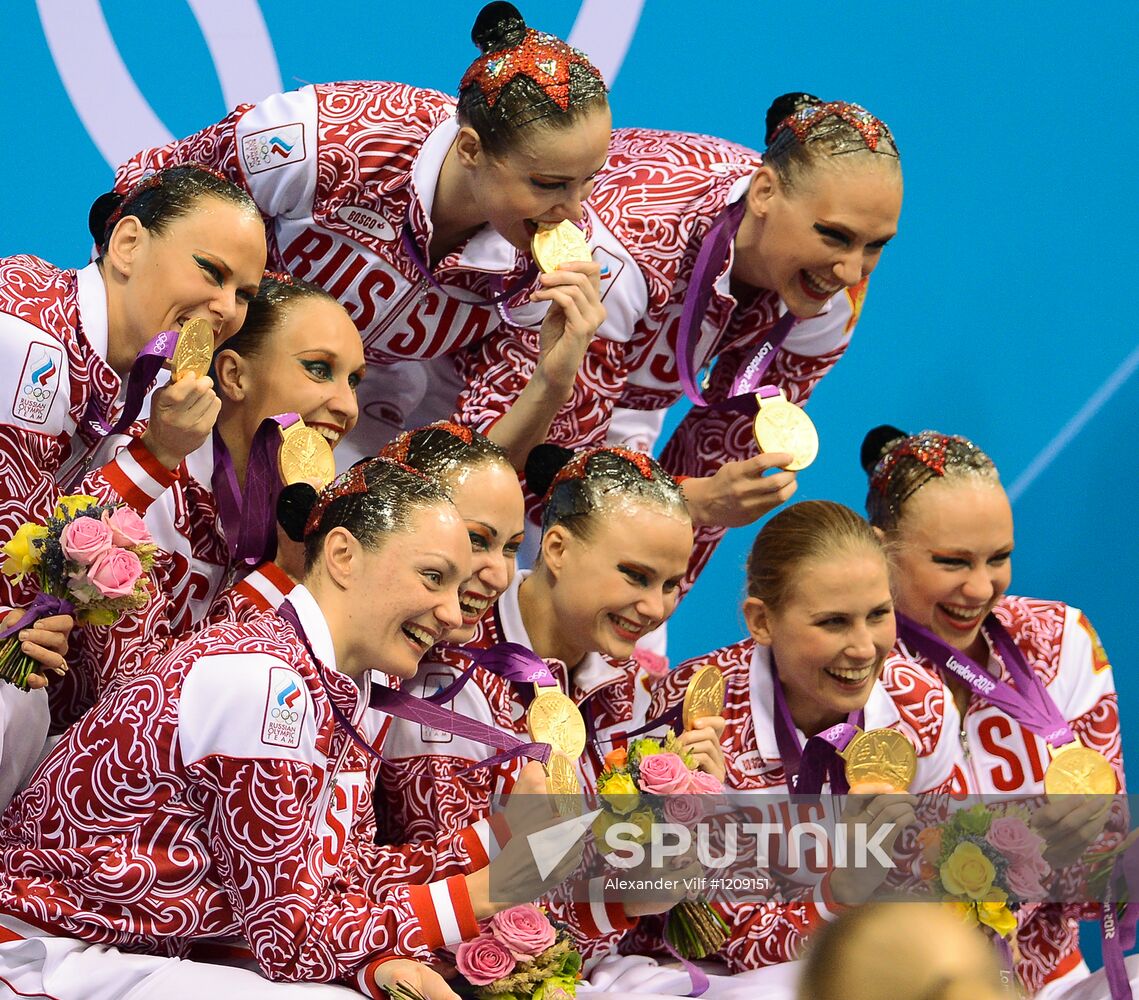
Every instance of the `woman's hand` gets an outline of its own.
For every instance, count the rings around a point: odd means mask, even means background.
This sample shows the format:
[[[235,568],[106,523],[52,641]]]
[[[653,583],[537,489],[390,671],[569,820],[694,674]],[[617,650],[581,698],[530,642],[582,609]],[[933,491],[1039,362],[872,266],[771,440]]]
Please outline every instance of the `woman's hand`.
[[[402,959],[395,959],[382,963],[376,970],[374,976],[376,985],[394,997],[400,997],[399,987],[404,987],[413,996],[417,995],[425,1000],[459,1000],[459,997],[439,974],[420,962]]]
[[[1108,820],[1112,796],[1061,795],[1032,813],[1031,827],[1046,841],[1045,859],[1053,869],[1060,869],[1077,861],[1102,832]]]
[[[842,815],[847,837],[846,857],[851,867],[835,868],[830,872],[830,888],[835,900],[846,905],[858,905],[866,902],[886,879],[893,866],[884,866],[875,860],[874,853],[865,848],[874,843],[887,855],[892,857],[896,843],[904,830],[915,823],[917,798],[909,793],[885,793],[874,795],[849,795]],[[884,829],[888,830],[879,841],[878,834]],[[856,842],[855,828],[861,828]]]
[[[530,296],[533,302],[549,301],[551,305],[539,330],[540,348],[534,378],[545,383],[547,391],[555,394],[564,402],[570,398],[576,377],[590,343],[607,314],[600,298],[600,267],[595,261],[563,263],[556,271],[539,275],[541,288]]]
[[[713,776],[723,783],[726,776],[726,765],[722,749],[721,741],[727,720],[718,716],[708,716],[696,720],[692,729],[684,731],[678,738],[680,743],[693,757],[698,768]]]
[[[61,676],[67,671],[66,657],[70,632],[74,626],[74,618],[69,615],[54,615],[39,619],[19,632],[17,636],[21,643],[21,650],[41,667],[29,675],[27,682],[29,689],[39,689],[47,686],[49,682],[43,671],[48,671]],[[0,629],[11,627],[23,616],[25,611],[18,609],[8,613],[0,623]]]
[[[141,438],[142,442],[161,464],[172,471],[190,454],[203,445],[211,433],[220,410],[221,402],[213,390],[213,381],[205,376],[186,375],[180,379],[154,391],[151,396],[149,423]]]
[[[782,468],[793,460],[793,456],[785,453],[765,453],[750,459],[725,462],[712,476],[687,478],[681,486],[694,524],[740,527],[751,523],[787,501],[797,489],[796,473]]]

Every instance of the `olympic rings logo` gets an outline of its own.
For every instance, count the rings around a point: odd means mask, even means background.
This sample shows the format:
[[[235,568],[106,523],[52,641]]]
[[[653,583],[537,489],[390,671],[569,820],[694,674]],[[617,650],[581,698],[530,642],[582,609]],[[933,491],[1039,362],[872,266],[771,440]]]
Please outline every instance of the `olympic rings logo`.
[[[23,390],[24,396],[29,396],[35,400],[42,401],[49,398],[53,390],[41,386],[33,385],[24,385]]]
[[[300,720],[300,713],[293,710],[281,708],[274,708],[271,712],[271,717],[276,720],[286,723],[294,723]]]

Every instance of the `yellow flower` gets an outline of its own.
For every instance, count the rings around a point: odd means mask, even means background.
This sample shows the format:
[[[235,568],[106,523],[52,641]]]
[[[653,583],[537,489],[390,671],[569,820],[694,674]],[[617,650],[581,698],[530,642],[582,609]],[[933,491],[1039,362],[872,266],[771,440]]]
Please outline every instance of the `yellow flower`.
[[[621,772],[613,772],[607,776],[603,775],[598,784],[598,792],[608,807],[616,813],[623,815],[630,813],[639,803],[640,799],[638,790],[633,780],[629,774]]]
[[[650,809],[644,808],[636,811],[626,817],[626,822],[632,823],[639,827],[639,832],[632,838],[637,844],[645,844],[651,839],[655,818],[653,813]]]
[[[109,608],[93,608],[85,607],[77,610],[76,615],[78,621],[85,625],[111,625],[117,622],[121,616],[119,612]]]
[[[48,529],[44,526],[26,522],[17,531],[13,538],[3,546],[3,551],[7,558],[0,569],[5,575],[17,577],[17,582],[39,565],[43,551],[32,543],[36,540],[48,536]]]
[[[979,921],[992,929],[1002,937],[1009,937],[1017,928],[1017,917],[1006,905],[1006,894],[999,889],[995,889],[988,899],[974,903]]]
[[[966,896],[973,900],[985,899],[990,892],[995,874],[995,870],[991,862],[976,844],[969,842],[964,842],[957,845],[950,857],[941,865],[939,871],[943,885],[951,894]]]
[[[978,925],[978,916],[975,908],[973,904],[955,900],[947,903],[952,912],[956,914],[963,922],[972,927]]]
[[[633,741],[630,747],[630,757],[634,758],[638,760],[642,758],[658,754],[662,752],[662,747],[658,740],[650,738],[641,738]]]
[[[77,513],[89,507],[98,503],[98,499],[87,495],[70,495],[60,497],[52,515],[57,518],[65,518],[72,517]]]

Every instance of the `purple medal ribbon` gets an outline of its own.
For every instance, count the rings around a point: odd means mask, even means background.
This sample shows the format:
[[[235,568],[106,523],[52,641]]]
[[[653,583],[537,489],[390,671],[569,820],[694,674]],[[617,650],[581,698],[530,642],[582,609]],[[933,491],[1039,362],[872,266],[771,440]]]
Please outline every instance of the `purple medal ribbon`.
[[[1132,900],[1139,889],[1139,843],[1132,845],[1123,855],[1115,859],[1111,875],[1108,880],[1101,911],[1100,924],[1102,950],[1105,972],[1113,1000],[1132,1000],[1133,994],[1124,958],[1125,952],[1135,947],[1137,925],[1139,921],[1139,902],[1126,902],[1119,914],[1113,895],[1113,884],[1118,873],[1122,872]]]
[[[529,743],[484,723],[463,716],[442,707],[399,691],[372,684],[368,706],[407,721],[426,725],[496,747],[503,752],[473,765],[465,770],[485,767],[522,756],[546,764],[552,751],[548,744]],[[362,750],[377,761],[382,761],[382,756],[360,736],[352,723],[338,707],[328,691],[323,675],[324,666],[316,655],[293,605],[286,599],[277,611],[278,616],[291,625],[316,665],[336,722]]]
[[[951,675],[961,681],[974,693],[1041,737],[1052,747],[1062,746],[1077,740],[1075,735],[1048,693],[1044,685],[998,619],[990,612],[982,625],[1016,684],[1015,688],[1006,682],[992,676],[987,670],[929,630],[902,615],[897,613],[898,635],[907,645],[933,661],[943,675]]]
[[[711,405],[705,400],[694,376],[695,353],[700,337],[700,330],[716,280],[727,259],[730,246],[738,231],[746,210],[746,199],[740,199],[724,208],[706,233],[697,256],[685,295],[677,340],[677,375],[686,396],[695,406],[738,410],[752,416],[758,409],[755,397],[761,379],[796,321],[790,311],[777,321],[764,341],[735,375],[729,399]]]
[[[409,219],[406,219],[401,231],[401,243],[416,268],[429,284],[445,296],[455,298],[465,304],[479,306],[497,305],[508,300],[532,283],[537,274],[537,265],[532,260],[521,277],[513,286],[504,289],[497,295],[488,299],[475,298],[471,299],[459,298],[445,288],[435,277],[415,242]]]
[[[231,456],[215,426],[213,433],[214,465],[211,482],[231,560],[253,566],[272,558],[276,539],[274,532],[276,505],[282,486],[276,460],[279,449],[279,433],[301,419],[293,412],[267,418],[262,421],[252,441],[246,466],[245,489],[240,489]]]
[[[481,667],[513,683],[533,683],[543,687],[558,687],[558,683],[547,664],[534,652],[524,645],[510,642],[500,642],[483,650],[467,646],[459,647],[460,651],[472,657],[471,663],[451,684],[423,699],[439,706],[457,695],[469,681],[477,667]]]
[[[89,398],[84,417],[85,422],[98,437],[119,434],[129,428],[140,412],[148,389],[158,374],[163,364],[172,357],[179,335],[177,331],[169,330],[158,333],[141,350],[132,364],[128,377],[124,407],[114,425],[109,424],[94,397]]]
[[[771,670],[773,682],[774,720],[775,735],[791,793],[801,795],[819,795],[824,781],[829,776],[832,793],[845,794],[850,790],[838,752],[845,748],[864,723],[863,710],[850,713],[845,723],[839,723],[808,739],[805,747],[801,744],[779,677],[775,659],[771,657]]]

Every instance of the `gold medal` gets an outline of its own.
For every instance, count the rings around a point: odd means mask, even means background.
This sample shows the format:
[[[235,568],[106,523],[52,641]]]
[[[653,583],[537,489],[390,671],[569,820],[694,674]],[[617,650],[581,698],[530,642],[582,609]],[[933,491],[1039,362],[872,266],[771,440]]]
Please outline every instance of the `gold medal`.
[[[567,219],[556,225],[538,229],[532,239],[532,254],[540,269],[546,273],[550,273],[566,263],[578,261],[587,262],[592,260],[590,248],[580,229]]]
[[[579,709],[569,697],[559,691],[547,689],[538,694],[531,703],[527,711],[526,722],[531,742],[548,743],[554,750],[563,754],[573,761],[580,758],[585,748],[586,738],[585,724]]]
[[[857,733],[840,754],[844,761],[844,771],[848,784],[852,787],[863,784],[884,784],[900,792],[907,791],[915,776],[917,760],[915,749],[908,739],[897,730],[882,728]]]
[[[214,334],[209,322],[197,317],[184,324],[179,335],[171,360],[171,381],[175,382],[186,375],[204,376],[209,372],[214,350]]]
[[[1044,777],[1044,786],[1047,795],[1079,794],[1110,795],[1118,791],[1115,773],[1110,763],[1102,753],[1084,746],[1076,740],[1060,747],[1051,750],[1052,756]]]
[[[803,470],[814,461],[818,453],[819,443],[817,432],[809,416],[799,407],[789,402],[781,389],[778,396],[763,398],[756,396],[759,408],[754,419],[753,432],[760,451],[768,453],[783,452],[793,455],[792,461],[785,468],[791,471]]]
[[[565,755],[554,749],[545,767],[548,793],[552,796],[554,807],[559,816],[563,817],[580,815],[582,808],[580,783],[572,761]]]
[[[697,720],[705,717],[722,715],[725,699],[725,681],[718,667],[711,664],[698,670],[689,681],[685,692],[682,711],[683,726],[685,730],[692,729]]]
[[[296,424],[282,431],[282,439],[278,454],[279,471],[283,480],[287,485],[303,481],[310,481],[322,488],[335,478],[335,462],[329,442],[316,430],[306,426],[299,419]]]

